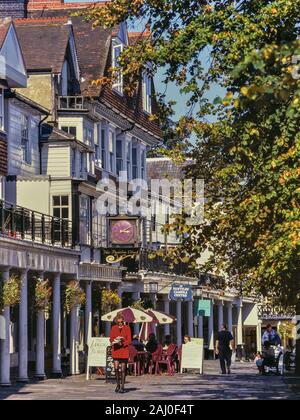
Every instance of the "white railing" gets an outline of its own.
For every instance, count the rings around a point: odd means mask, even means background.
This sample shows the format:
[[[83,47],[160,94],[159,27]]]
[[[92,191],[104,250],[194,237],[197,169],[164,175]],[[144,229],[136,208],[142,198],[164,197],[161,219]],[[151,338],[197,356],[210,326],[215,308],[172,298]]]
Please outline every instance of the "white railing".
[[[113,282],[121,282],[123,275],[123,269],[116,267],[109,266],[100,264],[86,263],[81,263],[79,267],[79,276],[80,280],[88,280],[88,281],[92,280],[96,281]]]

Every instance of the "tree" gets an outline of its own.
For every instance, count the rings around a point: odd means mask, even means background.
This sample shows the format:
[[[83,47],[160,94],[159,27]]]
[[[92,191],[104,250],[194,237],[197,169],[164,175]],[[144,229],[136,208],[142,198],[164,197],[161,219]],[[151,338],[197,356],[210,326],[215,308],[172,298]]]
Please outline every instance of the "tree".
[[[296,304],[300,297],[300,205],[299,201],[300,113],[300,86],[297,59],[300,54],[299,28],[300,18],[299,10],[300,0],[245,0],[241,1],[161,0],[113,0],[104,7],[92,9],[87,13],[96,25],[113,26],[125,20],[132,22],[142,18],[148,21],[152,31],[124,51],[120,61],[128,87],[134,85],[146,63],[153,71],[159,67],[165,68],[165,83],[176,83],[182,93],[189,95],[190,112],[179,119],[176,128],[179,135],[189,132],[197,134],[197,143],[192,152],[196,164],[188,170],[188,175],[206,180],[205,224],[187,227],[184,217],[178,216],[173,226],[168,226],[168,230],[176,230],[183,242],[172,254],[173,260],[190,258],[191,269],[195,269],[204,250],[208,248],[212,254],[202,269],[216,273],[226,273],[233,285],[240,287],[246,292],[254,292],[272,297],[275,303],[285,306]],[[207,94],[215,83],[225,92],[221,97],[210,100]],[[161,115],[166,115],[162,106]]]

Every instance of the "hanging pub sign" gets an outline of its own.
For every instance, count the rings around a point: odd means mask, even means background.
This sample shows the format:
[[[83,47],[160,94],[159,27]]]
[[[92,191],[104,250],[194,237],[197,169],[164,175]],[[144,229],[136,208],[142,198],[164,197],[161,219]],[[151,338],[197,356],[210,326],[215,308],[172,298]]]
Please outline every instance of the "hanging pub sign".
[[[193,291],[191,286],[189,285],[177,284],[173,284],[171,288],[169,296],[170,300],[175,301],[192,301],[193,299]]]
[[[200,300],[196,300],[195,303],[195,316],[211,317],[211,301],[208,299],[202,299]]]
[[[140,241],[140,229],[139,222],[138,218],[134,218],[125,216],[118,216],[109,218],[109,237],[110,247],[116,248],[121,247],[138,248]]]

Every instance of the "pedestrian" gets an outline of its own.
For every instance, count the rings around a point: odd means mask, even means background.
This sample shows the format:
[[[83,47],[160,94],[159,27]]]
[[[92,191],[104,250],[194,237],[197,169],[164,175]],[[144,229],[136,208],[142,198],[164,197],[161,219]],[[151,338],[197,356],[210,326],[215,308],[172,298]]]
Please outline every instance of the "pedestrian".
[[[156,337],[154,333],[153,333],[149,335],[149,340],[147,344],[146,345],[146,350],[151,354],[155,353],[158,347],[158,343]]]
[[[221,369],[223,375],[227,373],[229,374],[231,373],[232,353],[235,349],[235,345],[234,338],[231,332],[229,332],[226,324],[222,324],[222,328],[217,337],[216,346],[216,353],[219,357]]]
[[[281,338],[277,332],[277,331],[274,330],[271,324],[269,324],[266,326],[266,330],[264,334],[263,333],[262,342],[263,346],[265,346],[265,343],[267,342],[272,346],[276,346],[274,347],[281,346]]]
[[[272,347],[270,342],[266,341],[265,341],[262,356],[256,360],[256,364],[260,373],[260,374],[265,375],[266,373],[265,367],[275,366],[275,352],[273,347]]]
[[[131,331],[129,326],[125,324],[125,320],[122,313],[118,313],[114,321],[115,323],[111,330],[110,335],[110,341],[113,347],[112,351],[112,355],[114,363],[115,373],[116,371],[117,386],[115,392],[118,393],[125,393],[125,384],[127,367],[129,356],[129,346],[132,342]]]

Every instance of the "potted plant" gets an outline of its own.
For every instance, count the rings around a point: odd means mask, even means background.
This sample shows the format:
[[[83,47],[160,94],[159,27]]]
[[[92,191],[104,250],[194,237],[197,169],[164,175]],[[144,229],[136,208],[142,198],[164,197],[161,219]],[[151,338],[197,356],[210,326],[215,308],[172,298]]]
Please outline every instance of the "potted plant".
[[[104,289],[101,292],[101,305],[102,313],[104,313],[118,308],[121,302],[121,299],[118,294],[117,291]]]
[[[35,281],[36,281],[35,286],[35,309],[39,312],[47,312],[50,310],[51,306],[52,288],[51,288],[49,280],[47,279],[36,278]]]
[[[21,299],[21,287],[22,283],[20,277],[16,275],[11,275],[9,279],[5,282],[1,281],[1,289],[0,293],[1,295],[0,300],[1,310],[5,307],[10,307],[12,308],[19,304]]]

